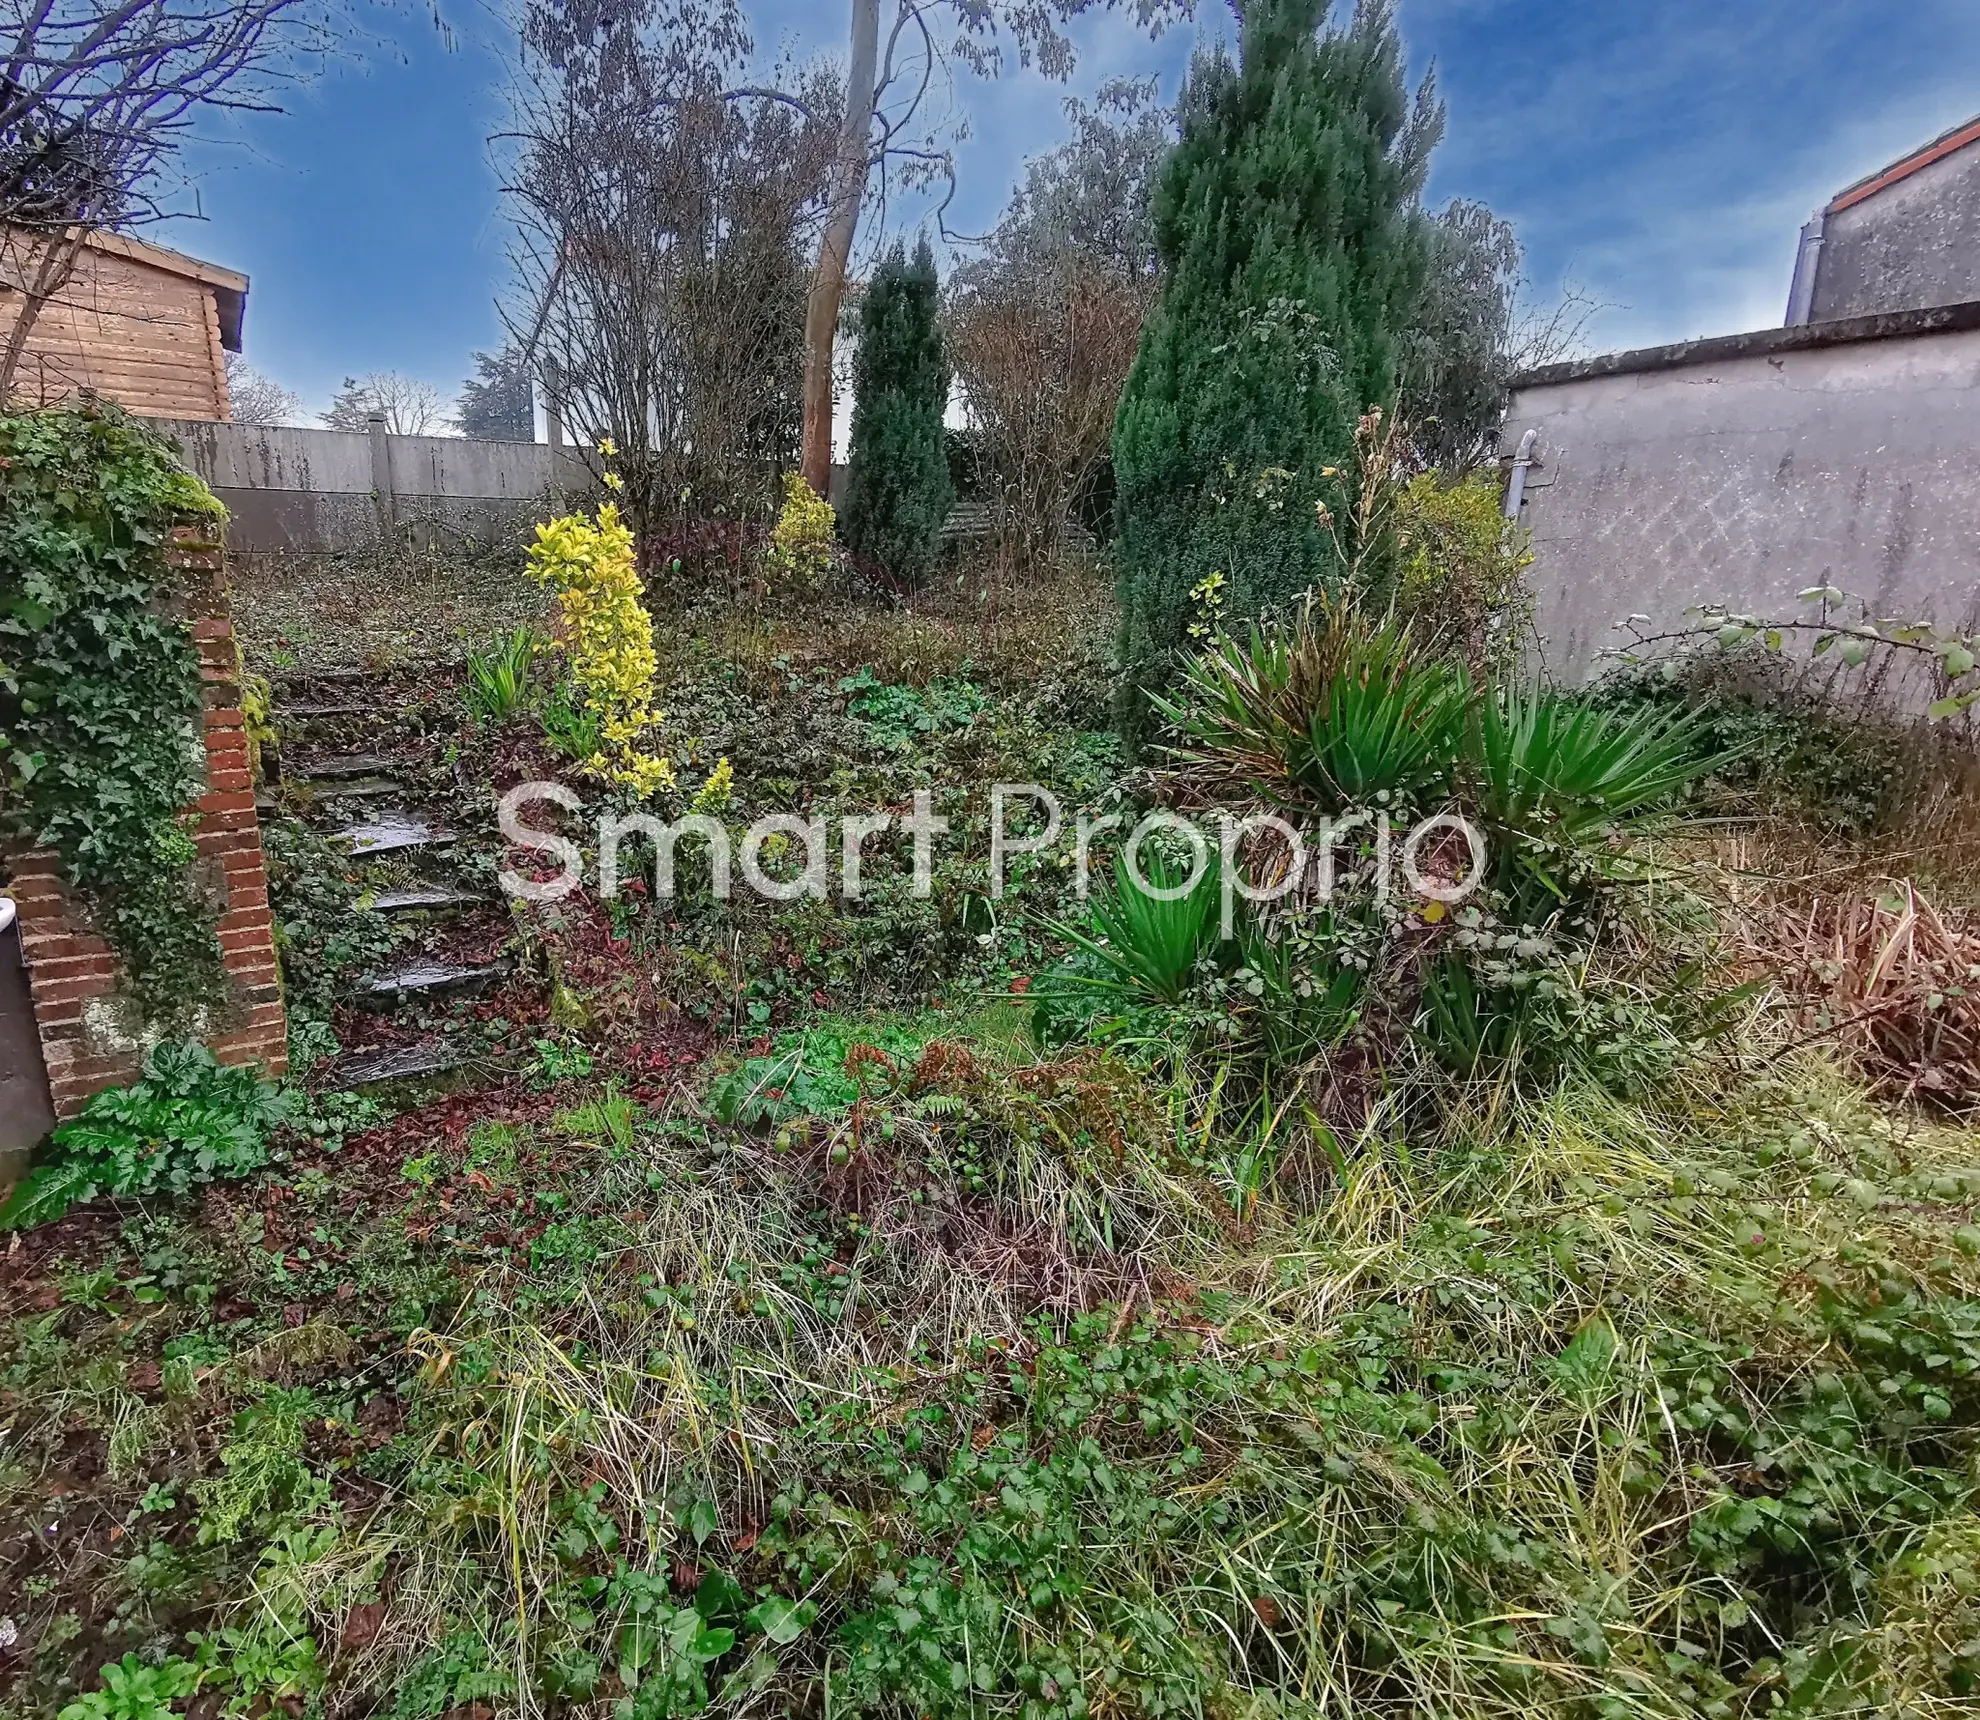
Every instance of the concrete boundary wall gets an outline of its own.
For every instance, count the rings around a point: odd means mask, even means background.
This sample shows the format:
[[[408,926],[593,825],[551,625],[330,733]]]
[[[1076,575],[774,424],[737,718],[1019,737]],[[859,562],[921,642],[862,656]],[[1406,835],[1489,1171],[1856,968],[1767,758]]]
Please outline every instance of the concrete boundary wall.
[[[544,517],[558,494],[582,492],[590,482],[574,454],[545,444],[388,435],[379,426],[370,433],[153,419],[153,426],[182,444],[187,462],[230,509],[229,548],[235,555],[286,552],[335,555],[375,543],[382,534],[403,532],[485,548],[521,540],[531,523]]]
[[[1868,600],[1873,612],[1965,627],[1980,619],[1980,304],[1690,343],[1557,366],[1518,380],[1499,447],[1509,458],[1530,431],[1535,439],[1523,519],[1533,533],[1536,616],[1546,667],[1568,681],[1598,672],[1626,617],[1644,613],[1657,628],[1682,625],[1687,608],[1712,604],[1772,616],[1807,615],[1796,593],[1826,583]]]

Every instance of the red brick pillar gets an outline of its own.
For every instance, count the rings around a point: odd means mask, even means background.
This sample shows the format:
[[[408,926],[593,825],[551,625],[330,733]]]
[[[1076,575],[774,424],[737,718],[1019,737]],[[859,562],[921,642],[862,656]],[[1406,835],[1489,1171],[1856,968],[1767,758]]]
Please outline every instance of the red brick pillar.
[[[195,575],[189,608],[204,681],[208,793],[198,802],[198,874],[220,910],[218,928],[229,985],[207,1040],[220,1062],[259,1065],[271,1076],[286,1069],[286,1027],[240,685],[240,667],[225,590],[223,550],[194,527],[179,529],[170,553],[176,565]],[[71,913],[53,851],[37,850],[15,856],[12,889],[55,1112],[59,1120],[74,1116],[92,1093],[132,1078],[145,1050],[116,994],[117,957]]]

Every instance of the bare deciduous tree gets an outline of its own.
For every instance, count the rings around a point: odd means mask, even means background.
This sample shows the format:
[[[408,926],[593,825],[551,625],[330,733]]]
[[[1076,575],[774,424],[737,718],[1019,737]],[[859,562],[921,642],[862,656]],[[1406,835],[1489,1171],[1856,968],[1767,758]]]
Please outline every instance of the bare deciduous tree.
[[[1059,80],[1070,74],[1074,64],[1073,46],[1061,26],[1076,17],[1117,6],[1131,10],[1142,27],[1157,30],[1194,12],[1194,0],[850,0],[850,32],[843,118],[832,163],[825,227],[812,274],[805,326],[803,473],[814,489],[822,491],[830,478],[835,340],[857,228],[874,172],[896,171],[911,185],[953,180],[953,157],[925,125],[924,100],[947,68],[958,62],[979,76],[994,77],[1001,68],[1005,39],[1014,47],[1020,64]]]
[[[1169,115],[1156,104],[1153,82],[1116,82],[1103,87],[1096,104],[1066,103],[1075,133],[1071,142],[1028,163],[1026,177],[979,259],[957,270],[947,309],[949,353],[990,486],[998,531],[1006,548],[1034,561],[1051,555],[1065,530],[1072,503],[1107,463],[1118,398],[1134,361],[1141,325],[1156,296],[1158,268],[1150,209],[1155,178],[1171,143]]]
[[[537,365],[547,395],[583,446],[610,436],[625,509],[643,542],[670,518],[729,509],[770,493],[770,480],[797,452],[805,281],[837,125],[837,81],[826,72],[784,73],[776,86],[736,87],[752,49],[735,0],[640,0],[611,8],[591,0],[540,0],[525,14],[509,194],[518,231],[512,254],[520,286],[508,313],[513,338]]]
[[[0,351],[0,399],[9,391],[35,323],[72,279],[91,233],[132,230],[170,215],[176,155],[200,113],[216,109],[273,111],[276,86],[327,39],[320,0],[0,0],[0,301],[6,302],[6,336]]]
[[[300,395],[275,381],[254,367],[240,354],[230,351],[225,354],[225,369],[231,422],[266,426],[299,425],[306,419],[306,409]]]
[[[373,415],[383,415],[389,434],[415,436],[448,434],[451,428],[446,397],[436,386],[391,370],[346,378],[320,419],[327,428],[365,432]]]
[[[999,536],[1007,548],[1032,561],[1046,559],[1059,546],[1075,499],[1106,463],[1120,393],[1134,360],[1144,317],[1153,299],[1152,289],[1076,263],[1063,263],[1044,278],[1025,283],[1003,275],[957,294],[949,309],[949,347],[972,426],[979,432]]]

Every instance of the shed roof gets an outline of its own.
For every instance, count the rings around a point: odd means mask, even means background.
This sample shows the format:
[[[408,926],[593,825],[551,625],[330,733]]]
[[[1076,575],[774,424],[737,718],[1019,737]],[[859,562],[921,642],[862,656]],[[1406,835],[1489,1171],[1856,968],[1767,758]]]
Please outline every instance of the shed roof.
[[[1980,115],[1953,128],[1919,149],[1850,186],[1831,200],[1823,213],[1834,215],[1854,206],[1901,182],[1926,167],[1980,141]]]
[[[201,282],[214,289],[222,344],[228,351],[242,351],[242,328],[249,278],[246,274],[158,245],[123,234],[93,231],[85,241],[92,248],[110,255],[117,255]]]

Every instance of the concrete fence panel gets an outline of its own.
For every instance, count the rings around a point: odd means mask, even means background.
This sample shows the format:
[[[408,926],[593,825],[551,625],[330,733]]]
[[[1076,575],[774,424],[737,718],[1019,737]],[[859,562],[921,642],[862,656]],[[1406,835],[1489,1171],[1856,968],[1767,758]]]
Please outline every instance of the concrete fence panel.
[[[399,531],[486,549],[521,540],[531,523],[546,516],[557,494],[581,491],[588,481],[573,455],[539,444],[154,419],[154,426],[182,444],[188,464],[230,509],[229,548],[236,556],[280,553],[341,554],[376,543],[382,531]]]

